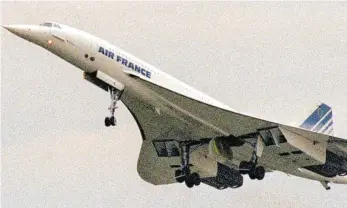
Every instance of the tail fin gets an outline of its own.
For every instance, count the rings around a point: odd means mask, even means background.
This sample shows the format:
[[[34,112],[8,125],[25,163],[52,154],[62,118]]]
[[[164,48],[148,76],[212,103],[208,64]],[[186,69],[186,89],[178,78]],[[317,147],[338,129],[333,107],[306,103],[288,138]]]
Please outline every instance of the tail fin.
[[[332,135],[334,134],[333,123],[333,119],[332,108],[326,104],[322,103],[300,126],[302,128],[321,133],[325,134]]]

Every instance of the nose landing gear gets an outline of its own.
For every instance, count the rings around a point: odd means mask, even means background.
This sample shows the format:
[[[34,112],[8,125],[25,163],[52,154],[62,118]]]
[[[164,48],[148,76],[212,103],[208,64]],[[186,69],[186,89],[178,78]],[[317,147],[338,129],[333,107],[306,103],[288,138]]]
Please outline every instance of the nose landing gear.
[[[110,94],[111,98],[111,104],[109,108],[108,108],[110,112],[111,116],[110,117],[106,117],[104,121],[106,127],[113,126],[115,126],[117,122],[115,116],[114,117],[115,111],[116,108],[117,110],[117,105],[116,107],[117,102],[120,98],[122,93],[122,91],[118,90],[117,89],[113,87],[109,87]]]
[[[116,124],[116,120],[114,116],[110,116],[112,117],[106,117],[104,122],[106,127],[109,127],[110,125],[115,126]]]

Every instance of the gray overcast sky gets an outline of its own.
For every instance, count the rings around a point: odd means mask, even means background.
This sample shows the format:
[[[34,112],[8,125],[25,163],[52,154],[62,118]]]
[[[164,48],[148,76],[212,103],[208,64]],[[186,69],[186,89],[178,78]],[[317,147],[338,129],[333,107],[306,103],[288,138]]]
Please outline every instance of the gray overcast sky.
[[[1,2],[2,24],[38,24],[46,20],[57,21],[89,32],[105,39],[227,104],[234,109],[268,119],[290,124],[298,124],[317,103],[324,101],[334,108],[335,130],[337,136],[347,137],[347,29],[347,6],[346,2],[334,3],[280,3],[276,2],[236,3],[176,3],[170,2],[150,3],[124,2],[120,3],[84,2],[73,3],[55,2]],[[182,184],[155,186],[142,181],[135,170],[141,141],[139,129],[128,111],[121,105],[117,112],[119,126],[115,128],[105,128],[103,122],[104,116],[108,115],[109,95],[103,91],[83,80],[81,71],[47,51],[17,37],[1,28],[1,100],[2,181],[2,207],[215,207],[219,206],[236,207],[279,207],[283,208],[302,207],[347,207],[346,193],[347,186],[333,185],[329,193],[318,183],[275,172],[270,174],[262,181],[251,181],[247,178],[242,188],[220,191],[204,185],[189,190]]]

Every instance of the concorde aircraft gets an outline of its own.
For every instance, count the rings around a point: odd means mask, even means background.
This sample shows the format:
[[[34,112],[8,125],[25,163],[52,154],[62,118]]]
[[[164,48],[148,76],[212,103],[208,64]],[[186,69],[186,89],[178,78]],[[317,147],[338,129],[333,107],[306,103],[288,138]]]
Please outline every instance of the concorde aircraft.
[[[246,174],[251,179],[262,180],[268,172],[279,171],[300,177],[318,181],[329,191],[330,183],[347,184],[347,140],[333,136],[333,120],[332,109],[327,105],[322,103],[299,127],[295,127],[265,120],[237,112],[226,105],[199,91],[104,40],[83,31],[55,22],[45,22],[39,25],[3,25],[5,29],[22,38],[44,48],[82,70],[84,79],[110,93],[111,103],[109,108],[110,116],[106,117],[104,122],[107,127],[116,125],[115,110],[118,101],[122,101],[131,113],[139,128],[142,136],[142,144],[137,166],[138,172],[142,179],[154,185],[177,183],[185,183],[187,187],[191,188],[203,183],[218,189],[237,188],[243,186],[243,178]]]

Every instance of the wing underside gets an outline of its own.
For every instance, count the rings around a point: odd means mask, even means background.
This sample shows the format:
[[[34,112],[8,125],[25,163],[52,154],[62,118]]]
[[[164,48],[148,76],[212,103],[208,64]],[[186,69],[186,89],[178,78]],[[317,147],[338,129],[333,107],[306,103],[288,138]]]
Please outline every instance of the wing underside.
[[[180,164],[180,155],[177,141],[203,140],[211,140],[217,137],[226,137],[230,135],[244,141],[244,145],[233,148],[234,156],[238,160],[250,160],[255,143],[261,138],[264,144],[262,154],[258,162],[265,167],[267,171],[277,170],[296,175],[300,175],[300,167],[311,167],[315,168],[324,165],[327,159],[342,159],[337,166],[347,171],[347,144],[346,140],[297,128],[279,124],[232,112],[199,102],[150,83],[139,81],[144,87],[151,89],[151,96],[156,97],[158,105],[151,105],[141,102],[141,96],[135,97],[133,92],[123,92],[122,100],[134,117],[142,133],[143,143],[138,162],[138,172],[143,179],[153,184],[164,184],[175,183],[174,172]],[[213,183],[206,176],[205,184]],[[199,157],[207,157],[203,150]],[[200,165],[192,164],[192,170]],[[203,159],[199,159],[197,163],[203,163]],[[170,143],[165,141],[175,141]]]

